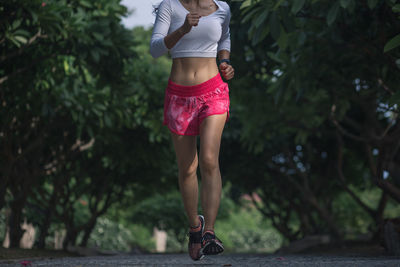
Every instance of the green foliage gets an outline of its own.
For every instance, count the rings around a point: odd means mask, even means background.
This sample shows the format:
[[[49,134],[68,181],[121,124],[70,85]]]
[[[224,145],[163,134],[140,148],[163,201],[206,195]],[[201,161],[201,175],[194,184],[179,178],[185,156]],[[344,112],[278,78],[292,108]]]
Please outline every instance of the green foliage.
[[[3,240],[4,240],[4,239],[6,235],[6,226],[7,226],[5,213],[3,208],[3,210],[1,210],[0,215],[0,239]]]
[[[157,195],[147,199],[137,205],[132,215],[132,222],[143,224],[151,229],[155,227],[161,230],[171,230],[179,241],[182,242],[185,238],[187,230],[187,221],[179,191],[175,191],[164,195]]]
[[[282,241],[282,237],[271,225],[268,219],[264,218],[256,209],[247,203],[242,203],[244,207],[238,206],[231,210],[228,218],[216,221],[216,230],[219,237],[224,243],[225,248],[229,251],[234,252],[263,252],[269,253],[273,252],[281,246]]]
[[[387,52],[399,46],[400,46],[400,34],[398,34],[387,42],[384,48],[384,52]]]
[[[151,194],[155,187],[143,187],[143,179],[164,185],[170,176],[170,160],[174,159],[170,146],[168,132],[162,125],[162,100],[170,64],[166,59],[155,68],[151,56],[144,50],[148,45],[151,32],[140,28],[131,31],[121,26],[121,17],[128,11],[118,0],[90,2],[82,0],[66,1],[26,1],[19,3],[10,0],[1,2],[0,9],[3,19],[0,24],[5,31],[0,34],[0,85],[3,91],[0,97],[3,107],[0,118],[3,125],[0,136],[0,145],[4,148],[0,165],[2,177],[0,207],[4,205],[5,188],[9,188],[10,202],[22,200],[16,196],[23,195],[22,203],[12,214],[21,214],[26,201],[36,209],[25,212],[26,216],[37,225],[47,228],[47,217],[54,223],[64,222],[68,231],[68,242],[75,243],[76,233],[90,228],[91,221],[105,212],[112,203],[120,200],[125,190],[135,191],[132,201]],[[12,225],[17,232],[20,224],[16,223]],[[80,201],[86,201],[86,205],[82,206]]]
[[[343,230],[347,239],[357,239],[358,236],[369,233],[371,229],[370,228],[373,223],[372,218],[368,216],[365,211],[358,204],[354,202],[348,194],[343,193],[339,194],[333,203],[333,211],[336,217],[337,222]],[[368,205],[375,205],[379,200],[380,190],[375,189],[362,191],[355,188],[351,188],[357,192],[363,199],[368,198]]]
[[[124,227],[122,224],[114,222],[106,218],[100,218],[97,222],[96,226],[93,231],[89,240],[89,247],[96,247],[105,250],[130,252],[134,247],[138,247],[142,249],[150,250],[154,248],[154,242],[151,235],[151,232],[147,229],[138,225],[133,225],[128,228]]]
[[[343,190],[347,187],[350,192],[357,192],[352,199],[363,196],[362,192],[378,186],[387,193],[391,185],[397,186],[400,153],[397,148],[398,132],[400,52],[391,38],[397,36],[400,24],[395,1],[283,1],[231,1],[231,8],[233,12],[231,27],[233,42],[232,59],[235,69],[235,77],[231,84],[231,124],[227,129],[221,151],[227,176],[241,193],[258,192],[264,203],[260,208],[266,218],[270,218],[287,240],[294,240],[309,234],[329,233],[340,237],[345,225],[373,232],[379,219],[370,212],[365,213],[369,205],[359,208],[358,222],[347,220],[340,216],[341,210],[331,206],[336,200],[344,206],[351,198],[341,201]],[[387,178],[388,188],[377,182],[384,169],[391,173]],[[384,54],[384,46],[389,42],[392,49]],[[376,211],[378,199],[374,199],[372,210]],[[399,194],[391,194],[396,200],[400,199]],[[370,218],[362,220],[366,213]],[[361,203],[369,202],[362,198]]]
[[[392,56],[386,58],[382,53],[386,40],[378,36],[392,36],[397,33],[394,29],[400,27],[400,22],[391,10],[395,2],[385,1],[368,1],[368,5],[354,1],[276,1],[274,6],[270,1],[247,1],[238,6],[235,14],[249,19],[244,25],[234,22],[231,28],[239,34],[234,35],[235,49],[232,54],[236,62],[248,62],[238,66],[232,93],[233,117],[236,109],[238,118],[243,125],[241,137],[247,147],[257,152],[263,151],[269,142],[273,142],[283,134],[294,139],[296,144],[306,144],[310,135],[318,134],[320,127],[331,120],[333,115],[339,120],[349,116],[373,95],[378,103],[390,103],[389,109],[396,109],[399,65],[399,51],[391,50]],[[267,35],[254,34],[257,27],[270,30]],[[378,24],[384,20],[390,25],[379,32]],[[376,119],[383,117],[384,109],[376,109]],[[386,91],[378,84],[384,80],[385,85],[391,92]],[[260,20],[261,14],[270,12],[268,16]],[[384,18],[379,15],[386,11],[389,15]],[[354,8],[363,13],[354,14]],[[247,32],[248,42],[242,34]],[[373,22],[368,18],[375,14]],[[235,90],[235,88],[247,88],[247,90]],[[394,46],[394,42],[389,42],[390,47]],[[329,27],[322,21],[327,20]],[[373,59],[375,64],[371,65]]]

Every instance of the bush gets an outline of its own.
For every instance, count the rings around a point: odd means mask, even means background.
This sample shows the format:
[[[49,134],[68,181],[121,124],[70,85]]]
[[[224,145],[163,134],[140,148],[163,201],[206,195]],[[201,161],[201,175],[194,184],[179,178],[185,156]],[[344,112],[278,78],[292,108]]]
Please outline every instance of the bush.
[[[142,226],[138,225],[134,225],[129,229],[121,224],[112,221],[107,218],[99,218],[95,227],[89,239],[88,244],[89,247],[95,247],[106,250],[121,251],[128,252],[137,247],[141,249],[147,250],[151,250],[155,248],[154,242],[152,238],[152,233]]]
[[[230,214],[229,218],[222,220],[217,220],[216,225],[216,232],[219,237],[224,243],[226,250],[234,252],[273,252],[281,246],[283,239],[281,235],[271,226],[270,222],[261,215],[254,207],[237,205]]]

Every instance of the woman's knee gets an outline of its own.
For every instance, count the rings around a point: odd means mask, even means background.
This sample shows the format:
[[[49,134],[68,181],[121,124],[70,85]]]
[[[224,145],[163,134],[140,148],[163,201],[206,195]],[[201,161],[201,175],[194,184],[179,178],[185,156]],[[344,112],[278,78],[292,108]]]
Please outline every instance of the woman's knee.
[[[198,160],[197,155],[192,161],[188,162],[182,162],[182,163],[178,165],[179,173],[179,177],[182,179],[193,177],[196,174],[198,166]]]
[[[219,168],[218,157],[212,153],[205,153],[200,156],[200,167],[202,172],[207,174],[211,174],[219,170]]]

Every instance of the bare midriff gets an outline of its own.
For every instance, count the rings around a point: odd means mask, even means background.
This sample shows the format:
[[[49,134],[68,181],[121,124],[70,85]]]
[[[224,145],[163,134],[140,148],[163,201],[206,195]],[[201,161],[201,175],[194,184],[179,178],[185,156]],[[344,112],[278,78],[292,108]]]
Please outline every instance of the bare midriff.
[[[171,69],[170,80],[175,83],[182,85],[189,86],[196,85],[204,82],[216,76],[219,71],[216,62],[216,58],[196,57],[189,57],[185,58],[174,58]]]

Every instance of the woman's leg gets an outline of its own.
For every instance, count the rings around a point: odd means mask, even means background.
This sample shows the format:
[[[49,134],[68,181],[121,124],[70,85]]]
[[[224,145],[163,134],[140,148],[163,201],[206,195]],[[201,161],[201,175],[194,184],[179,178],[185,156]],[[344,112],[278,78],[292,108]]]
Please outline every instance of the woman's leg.
[[[188,217],[190,226],[193,227],[198,226],[199,222],[198,215],[198,183],[196,171],[198,166],[198,160],[196,142],[196,136],[184,136],[175,134],[171,132],[173,142],[175,150],[179,172],[179,186],[183,201],[185,210]]]
[[[201,197],[202,208],[204,213],[205,223],[204,231],[209,230],[214,230],[214,225],[219,208],[222,185],[221,176],[219,166],[219,157],[220,143],[223,129],[226,121],[227,113],[217,115],[212,115],[205,118],[200,125],[200,167],[202,180]]]

